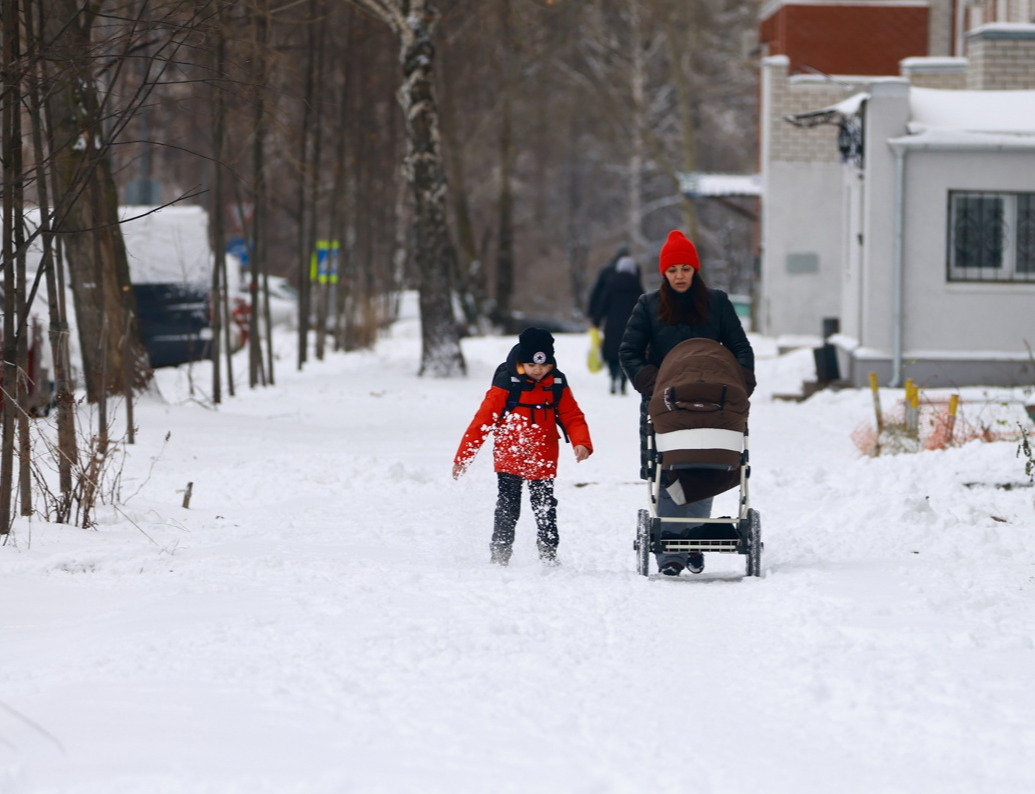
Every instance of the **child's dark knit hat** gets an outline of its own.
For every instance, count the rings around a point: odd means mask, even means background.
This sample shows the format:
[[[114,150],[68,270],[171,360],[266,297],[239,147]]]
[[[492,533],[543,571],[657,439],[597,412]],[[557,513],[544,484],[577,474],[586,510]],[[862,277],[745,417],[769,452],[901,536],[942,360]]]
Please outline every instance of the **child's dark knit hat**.
[[[547,330],[539,328],[526,328],[519,336],[519,361],[523,363],[548,364],[557,365],[554,356],[554,338]]]

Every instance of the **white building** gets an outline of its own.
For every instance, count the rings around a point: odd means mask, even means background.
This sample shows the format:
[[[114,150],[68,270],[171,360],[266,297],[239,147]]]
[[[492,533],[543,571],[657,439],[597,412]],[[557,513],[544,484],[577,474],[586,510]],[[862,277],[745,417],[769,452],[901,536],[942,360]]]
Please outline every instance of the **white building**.
[[[762,259],[758,329],[770,335],[820,334],[825,318],[837,318],[841,332],[831,339],[837,345],[842,376],[861,386],[873,370],[883,383],[900,383],[907,377],[926,387],[973,384],[1005,385],[1035,382],[1035,364],[1028,346],[1035,344],[1035,92],[1035,25],[997,24],[979,27],[968,34],[968,58],[911,58],[901,62],[901,77],[825,77],[788,75],[785,55],[763,60],[762,99]]]

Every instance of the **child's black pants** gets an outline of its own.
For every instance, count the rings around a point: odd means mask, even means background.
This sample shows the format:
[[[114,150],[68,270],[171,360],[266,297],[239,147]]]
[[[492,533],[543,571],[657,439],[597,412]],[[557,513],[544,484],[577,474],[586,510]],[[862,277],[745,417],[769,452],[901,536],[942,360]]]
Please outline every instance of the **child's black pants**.
[[[514,541],[516,524],[520,515],[523,477],[503,472],[497,472],[498,482],[498,494],[492,543],[493,547],[511,547]],[[556,514],[557,501],[554,497],[554,480],[550,479],[528,480],[530,502],[538,529],[537,540],[540,547],[556,548],[559,541]]]

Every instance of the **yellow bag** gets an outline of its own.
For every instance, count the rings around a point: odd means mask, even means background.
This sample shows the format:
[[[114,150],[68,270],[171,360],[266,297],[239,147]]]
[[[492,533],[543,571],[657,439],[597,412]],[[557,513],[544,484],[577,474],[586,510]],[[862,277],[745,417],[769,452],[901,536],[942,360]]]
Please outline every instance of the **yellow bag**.
[[[601,354],[602,337],[599,329],[595,327],[591,327],[589,331],[590,341],[590,345],[587,356],[587,367],[592,374],[600,371],[604,368],[604,363]]]

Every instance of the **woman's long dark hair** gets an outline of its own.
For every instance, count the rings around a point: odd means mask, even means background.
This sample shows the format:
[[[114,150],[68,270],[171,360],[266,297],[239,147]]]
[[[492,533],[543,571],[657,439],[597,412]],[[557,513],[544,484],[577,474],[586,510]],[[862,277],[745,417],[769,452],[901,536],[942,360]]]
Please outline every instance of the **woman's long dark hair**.
[[[663,278],[660,289],[659,317],[664,322],[671,325],[683,324],[692,325],[704,325],[708,320],[708,290],[699,271],[694,276],[692,284],[686,293],[679,294],[670,285],[667,278]]]

